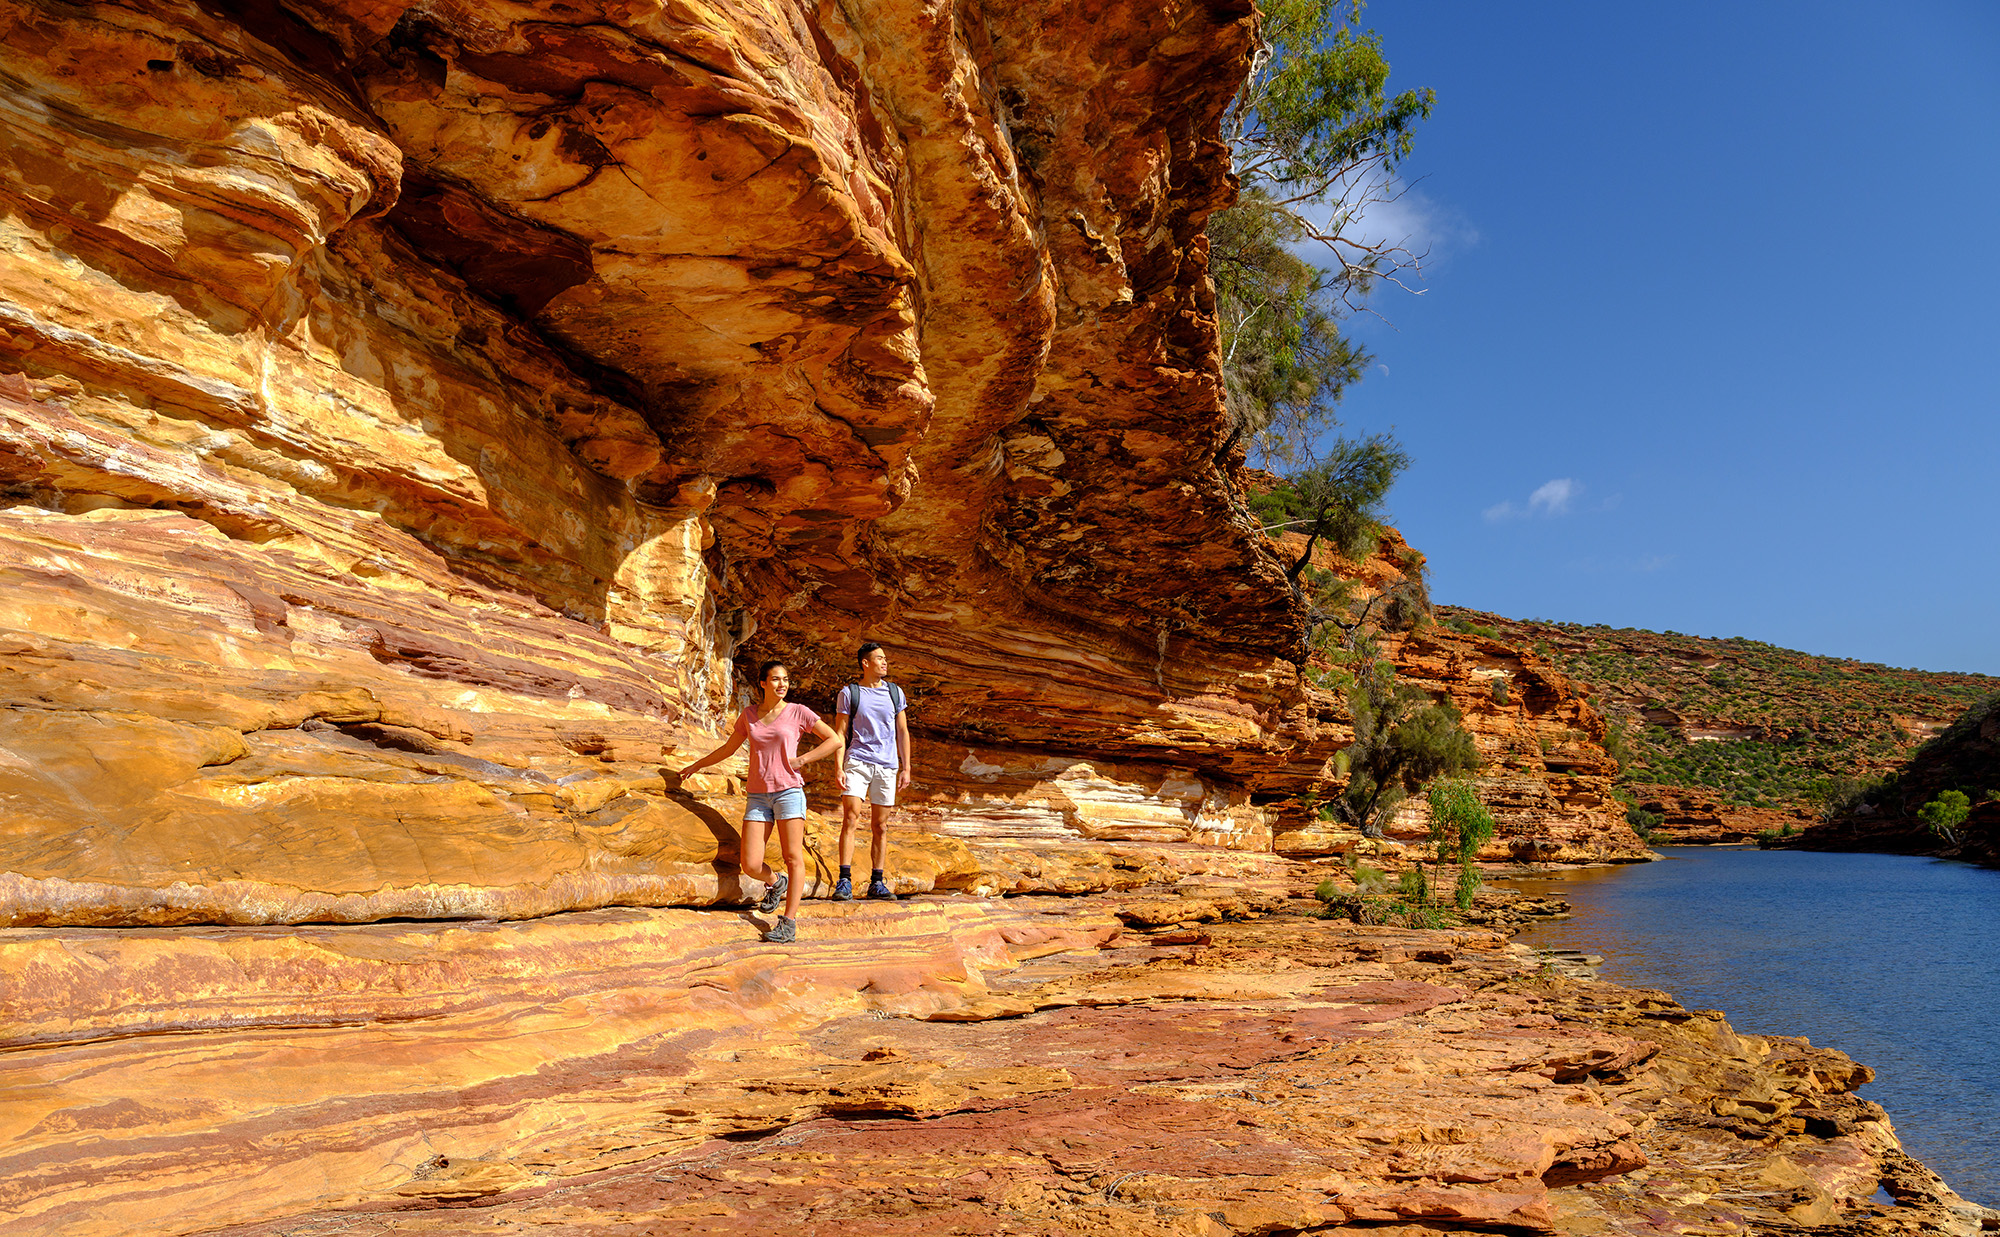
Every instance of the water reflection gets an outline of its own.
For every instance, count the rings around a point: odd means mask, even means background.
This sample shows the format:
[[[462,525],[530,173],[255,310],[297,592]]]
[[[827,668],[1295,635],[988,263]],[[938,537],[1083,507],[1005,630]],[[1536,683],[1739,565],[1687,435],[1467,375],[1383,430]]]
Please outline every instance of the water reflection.
[[[2000,1205],[2000,872],[1907,856],[1818,854],[1733,848],[1672,847],[1660,863],[1568,872],[1498,882],[1528,892],[1566,898],[1577,917],[1522,933],[1522,944],[1602,954],[1601,977],[1612,982],[1667,990],[1689,1008],[1721,1008],[1740,1031],[1798,1035],[1840,1049],[1877,1070],[1877,1081],[1860,1092],[1888,1109],[1906,1148],[1937,1170],[1968,1199]]]

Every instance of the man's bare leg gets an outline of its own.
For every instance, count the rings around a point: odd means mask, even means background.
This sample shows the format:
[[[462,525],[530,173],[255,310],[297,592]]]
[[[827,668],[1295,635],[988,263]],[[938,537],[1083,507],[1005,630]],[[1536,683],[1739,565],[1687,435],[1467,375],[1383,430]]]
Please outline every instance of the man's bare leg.
[[[832,896],[834,900],[844,901],[853,899],[851,869],[855,847],[855,835],[858,829],[863,800],[855,796],[842,796],[842,821],[839,842],[840,875]]]

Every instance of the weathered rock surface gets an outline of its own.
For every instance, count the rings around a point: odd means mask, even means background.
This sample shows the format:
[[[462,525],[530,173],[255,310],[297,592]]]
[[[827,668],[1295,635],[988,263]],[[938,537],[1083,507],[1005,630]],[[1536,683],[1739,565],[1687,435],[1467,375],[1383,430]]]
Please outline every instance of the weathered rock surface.
[[[0,939],[7,1011],[0,1233],[637,1232],[742,1231],[1224,1233],[1336,1231],[1623,1233],[1974,1232],[1984,1216],[1901,1160],[1881,1110],[1848,1094],[1868,1073],[1830,1049],[1734,1034],[1716,1013],[1684,1011],[1665,996],[1548,976],[1493,933],[1366,928],[1285,913],[1302,874],[1274,872],[1224,889],[1192,882],[1082,899],[931,897],[895,904],[810,904],[797,947],[762,946],[741,912],[611,909],[521,923],[17,930]],[[1887,1213],[1865,1203],[1884,1179],[1908,1197]]]
[[[0,774],[10,795],[0,905],[12,923],[256,922],[502,914],[735,897],[715,848],[727,777],[672,798],[659,775],[708,745],[737,703],[735,663],[774,653],[791,658],[804,700],[824,704],[864,634],[890,642],[913,699],[937,802],[967,801],[965,822],[1034,815],[1081,841],[1164,838],[1263,850],[1269,835],[1248,783],[1322,750],[1292,661],[1293,603],[1229,482],[1205,270],[1204,215],[1233,192],[1215,123],[1252,41],[1250,5],[737,7],[287,4],[70,5],[0,4],[0,368],[22,371],[0,384],[0,627]],[[913,889],[973,883],[961,847],[935,841],[897,865]],[[983,768],[1030,769],[1084,751],[992,796]]]
[[[895,863],[905,889],[1076,887],[1132,843],[1268,851],[1283,802],[1325,781],[1340,710],[1301,673],[1299,612],[1271,547],[1242,505],[1219,396],[1203,220],[1234,191],[1216,124],[1254,40],[1248,1],[1218,5],[418,5],[339,0],[131,6],[0,0],[0,621],[0,923],[116,924],[530,915],[610,904],[701,904],[740,897],[725,834],[737,786],[726,774],[677,792],[660,775],[711,744],[739,701],[737,670],[768,654],[790,658],[802,700],[825,706],[864,636],[890,644],[919,728],[918,836]],[[1529,759],[1492,783],[1504,818],[1568,856],[1631,849],[1587,792]],[[1438,691],[1466,695],[1476,651],[1413,646],[1415,671]]]
[[[1623,787],[1640,809],[1662,818],[1650,841],[1668,845],[1723,845],[1756,842],[1760,835],[1794,835],[1814,826],[1817,818],[1804,809],[1788,811],[1747,807],[1725,800],[1719,792],[1703,787],[1671,786],[1629,781]]]
[[[1629,827],[1610,789],[1619,767],[1605,748],[1606,726],[1577,685],[1545,658],[1526,646],[1426,622],[1413,629],[1387,630],[1377,636],[1381,654],[1395,662],[1398,676],[1457,708],[1484,764],[1474,781],[1496,820],[1496,835],[1481,852],[1482,860],[1575,863],[1644,861],[1653,855]],[[1377,598],[1422,571],[1423,560],[1394,530],[1384,529],[1375,553],[1364,563],[1351,563],[1323,551],[1318,564],[1352,581],[1358,602]],[[1274,846],[1281,853],[1300,857],[1378,849],[1354,830],[1302,810],[1296,801],[1275,805]],[[1388,838],[1405,844],[1428,837],[1430,824],[1427,804],[1414,798],[1384,828]],[[1352,739],[1343,703],[1334,693],[1316,688],[1312,699],[1322,724],[1342,747]],[[1331,768],[1312,778],[1312,789],[1324,799],[1342,784]],[[1282,543],[1288,557],[1303,552],[1304,538],[1286,533]]]

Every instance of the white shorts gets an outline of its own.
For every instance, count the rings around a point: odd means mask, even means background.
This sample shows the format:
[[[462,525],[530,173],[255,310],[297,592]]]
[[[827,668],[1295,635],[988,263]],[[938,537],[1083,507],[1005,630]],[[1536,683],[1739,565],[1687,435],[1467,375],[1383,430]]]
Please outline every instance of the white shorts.
[[[894,806],[899,771],[895,767],[878,765],[859,761],[849,761],[843,771],[843,793],[845,797],[864,798],[872,805]]]

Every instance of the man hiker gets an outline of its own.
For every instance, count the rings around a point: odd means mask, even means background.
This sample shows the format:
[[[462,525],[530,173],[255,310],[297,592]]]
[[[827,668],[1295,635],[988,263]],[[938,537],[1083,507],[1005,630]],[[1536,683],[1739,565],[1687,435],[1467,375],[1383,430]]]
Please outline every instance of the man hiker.
[[[873,641],[862,644],[857,654],[861,682],[842,687],[836,697],[835,731],[847,743],[843,774],[842,822],[839,847],[841,865],[833,900],[854,899],[851,871],[856,828],[865,797],[870,814],[872,874],[866,896],[872,899],[894,899],[884,875],[889,807],[894,805],[897,792],[908,787],[911,779],[911,744],[906,719],[906,697],[900,687],[887,681],[888,654]]]

